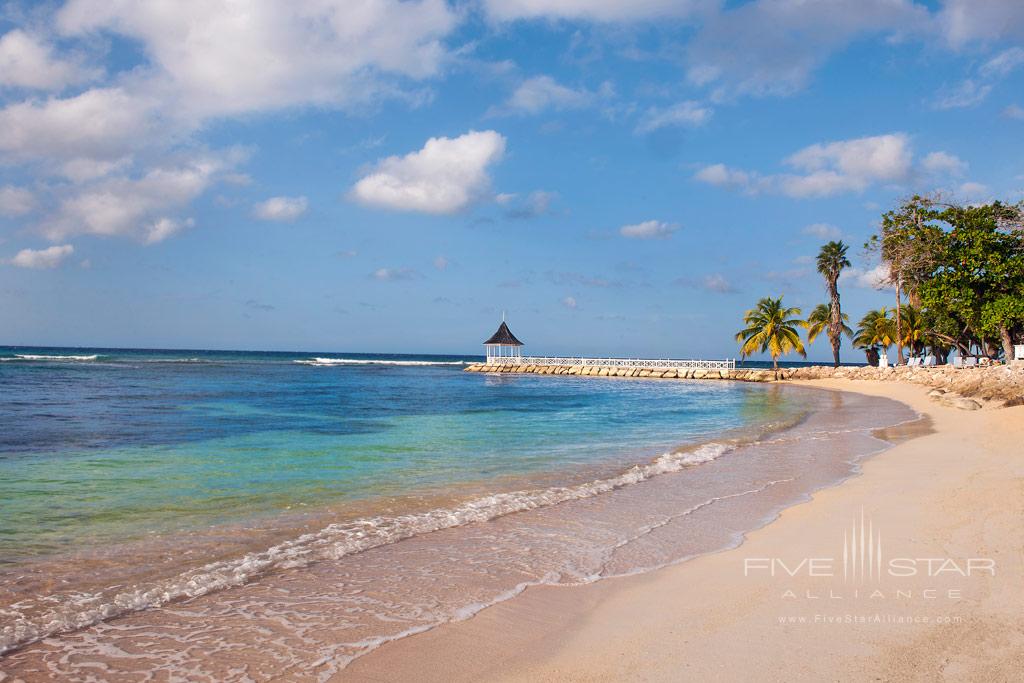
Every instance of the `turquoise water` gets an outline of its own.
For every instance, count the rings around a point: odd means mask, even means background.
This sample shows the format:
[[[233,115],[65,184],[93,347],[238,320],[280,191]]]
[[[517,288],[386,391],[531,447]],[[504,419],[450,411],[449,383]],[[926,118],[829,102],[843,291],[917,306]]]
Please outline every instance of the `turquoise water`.
[[[706,439],[722,430],[773,420],[799,407],[768,399],[762,387],[733,383],[678,383],[602,382],[569,378],[488,376],[461,372],[465,358],[448,357],[68,349],[0,349],[0,421],[5,427],[0,434],[0,561],[6,564],[147,535],[244,522],[289,510],[427,492],[442,493],[456,483],[486,490],[488,481],[522,481],[604,464],[646,460],[665,448]]]
[[[905,407],[878,399],[794,387],[719,381],[673,381],[463,373],[474,357],[349,354],[0,348],[0,670],[33,680],[79,680],[101,670],[138,681],[156,669],[184,680],[322,680],[383,642],[463,617],[536,584],[573,584],[644,571],[729,546],[784,507],[855,472],[859,459],[884,447],[871,430],[913,417]],[[264,674],[243,676],[229,666],[238,653]],[[118,652],[147,652],[126,661]]]

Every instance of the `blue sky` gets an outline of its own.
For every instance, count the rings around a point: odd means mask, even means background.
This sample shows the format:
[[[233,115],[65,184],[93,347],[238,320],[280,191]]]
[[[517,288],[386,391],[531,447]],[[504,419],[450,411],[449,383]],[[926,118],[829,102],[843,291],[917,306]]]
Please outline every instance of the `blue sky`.
[[[530,352],[722,357],[735,355],[741,313],[767,294],[808,309],[826,298],[810,259],[827,239],[844,238],[856,265],[841,284],[844,308],[854,318],[893,299],[861,246],[883,211],[908,192],[939,192],[956,201],[1021,200],[1024,184],[1024,6],[1016,0],[917,2],[906,0],[639,0],[629,3],[606,0],[321,0],[284,3],[191,1],[170,4],[74,0],[64,3],[4,3],[0,18],[0,344],[475,353],[505,312]],[[821,340],[810,350],[811,359],[831,358]]]

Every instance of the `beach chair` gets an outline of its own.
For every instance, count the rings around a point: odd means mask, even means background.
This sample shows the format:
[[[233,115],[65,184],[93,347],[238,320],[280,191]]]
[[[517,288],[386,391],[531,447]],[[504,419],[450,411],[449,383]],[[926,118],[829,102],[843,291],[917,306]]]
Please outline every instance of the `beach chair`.
[[[921,359],[917,357],[912,357],[908,359],[907,364],[908,367],[916,367],[921,363]]]
[[[935,367],[937,364],[937,358],[933,355],[928,355],[923,359],[921,364],[925,367]]]
[[[957,355],[952,359],[952,364],[954,368],[964,368],[964,360],[962,356]]]
[[[883,353],[879,355],[878,367],[885,368],[889,367],[888,355]]]
[[[978,357],[968,357],[964,359],[963,367],[967,368],[972,367],[977,367],[978,363]]]

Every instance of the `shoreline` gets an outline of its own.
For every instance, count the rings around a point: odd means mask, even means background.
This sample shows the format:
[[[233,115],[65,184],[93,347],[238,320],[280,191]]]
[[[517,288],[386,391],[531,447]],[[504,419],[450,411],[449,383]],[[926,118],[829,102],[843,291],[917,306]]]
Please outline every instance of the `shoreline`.
[[[575,496],[571,490],[553,490],[576,500],[568,501],[565,506],[543,507],[517,515],[498,516],[492,524],[482,527],[457,525],[431,533],[410,536],[405,543],[368,548],[366,553],[346,553],[343,564],[335,566],[329,561],[322,563],[313,562],[295,574],[271,575],[264,581],[244,582],[223,592],[217,591],[201,594],[192,600],[174,601],[164,609],[144,610],[121,615],[108,623],[101,623],[92,628],[64,634],[60,638],[29,645],[9,653],[10,672],[16,674],[32,672],[41,673],[49,666],[51,672],[71,675],[93,648],[102,648],[91,653],[105,663],[108,657],[100,652],[112,652],[111,648],[150,649],[157,643],[152,640],[145,644],[136,642],[130,634],[122,641],[120,634],[160,632],[165,634],[168,642],[161,643],[159,651],[167,651],[178,642],[185,642],[190,638],[187,634],[199,626],[192,621],[198,617],[205,629],[225,634],[216,642],[229,650],[241,648],[251,652],[243,661],[247,660],[264,673],[272,673],[271,661],[263,661],[262,653],[250,648],[255,644],[251,639],[261,626],[257,617],[253,623],[241,618],[243,614],[225,613],[222,608],[227,604],[248,602],[253,610],[264,611],[268,594],[287,586],[287,594],[295,594],[296,608],[277,604],[273,608],[277,613],[292,615],[299,604],[304,614],[299,623],[315,620],[327,626],[344,614],[337,611],[344,608],[341,600],[362,600],[356,594],[361,592],[366,580],[375,576],[381,579],[375,590],[379,591],[387,586],[402,592],[410,589],[408,584],[400,586],[380,575],[380,567],[387,566],[394,576],[404,575],[393,562],[417,551],[424,562],[421,566],[431,566],[430,558],[437,550],[451,543],[480,546],[472,537],[482,533],[494,537],[491,543],[502,543],[500,537],[507,537],[513,545],[522,546],[514,540],[533,527],[543,529],[541,533],[532,537],[533,541],[520,549],[538,561],[520,580],[509,583],[498,593],[467,575],[468,583],[456,579],[463,573],[454,566],[438,568],[439,576],[448,576],[461,587],[458,597],[463,603],[451,614],[438,615],[438,621],[409,626],[392,635],[385,632],[347,634],[343,628],[322,637],[318,655],[310,660],[306,651],[292,651],[288,656],[293,658],[287,670],[316,678],[313,671],[322,666],[318,673],[336,672],[353,655],[357,659],[382,642],[435,628],[451,621],[465,620],[488,605],[499,604],[529,585],[572,584],[587,583],[619,575],[642,575],[657,568],[740,543],[742,531],[765,524],[781,509],[807,497],[808,493],[823,486],[831,486],[855,473],[856,461],[870,456],[885,447],[870,437],[871,424],[865,420],[865,409],[886,410],[887,404],[904,419],[914,414],[894,402],[865,400],[820,401],[821,391],[815,387],[808,387],[804,397],[813,396],[813,401],[821,404],[822,410],[813,410],[792,424],[767,423],[771,434],[777,435],[763,442],[763,435],[753,439],[748,445],[760,451],[769,450],[756,458],[727,459],[726,471],[735,466],[761,468],[787,453],[791,456],[802,453],[800,457],[785,457],[777,462],[785,462],[791,478],[772,476],[772,470],[761,470],[757,477],[732,479],[727,475],[715,483],[716,475],[710,474],[712,487],[707,489],[699,483],[704,472],[722,472],[718,469],[706,470],[702,467],[687,469],[680,476],[691,483],[680,488],[675,478],[654,477],[640,487],[625,486],[620,488],[614,481],[589,483],[612,489],[608,494],[620,502],[609,505],[607,497]],[[587,533],[579,524],[605,530],[596,533],[616,533],[607,524],[616,519],[629,524],[637,511],[635,504],[641,504],[649,520],[638,528],[639,536],[628,539],[630,544],[653,532],[653,547],[650,540],[641,540],[640,545],[656,550],[654,556],[649,553],[642,558],[633,551],[617,556],[618,543],[601,550],[604,546],[591,548],[600,551],[600,558],[591,553],[582,555],[563,567],[560,563],[573,555],[562,556],[559,545],[548,536],[561,524],[574,531],[565,540],[567,554],[582,538],[581,533]],[[801,439],[821,438],[843,425],[852,426],[859,437],[841,438],[837,441],[846,445],[847,450],[827,459],[831,469],[816,465],[807,472],[805,465],[810,464],[811,452],[804,448],[789,450]],[[645,480],[664,469],[673,471],[689,463],[691,449],[677,450],[625,471],[617,471],[616,478],[631,484],[637,476]],[[660,529],[677,518],[690,520],[689,513],[699,511],[692,519],[704,520],[693,522],[704,532],[688,532],[682,536],[671,533],[666,537]],[[720,437],[695,450],[691,454],[698,457],[694,464],[716,459],[727,447],[709,454],[703,452],[708,445],[723,447]],[[195,672],[215,673],[218,669],[216,662],[206,655],[188,663],[195,666]],[[348,577],[352,595],[343,596],[327,589],[339,575]],[[138,665],[132,662],[117,661],[112,670],[124,675],[127,680]],[[556,564],[549,565],[529,546],[539,544],[556,552],[552,555],[544,555]],[[775,496],[767,500],[768,507],[761,503],[743,503],[749,493],[759,500],[761,495]],[[720,500],[740,516],[720,516],[718,512]],[[558,570],[558,575],[567,573],[568,577],[553,582],[550,578],[550,569]],[[776,394],[779,389],[764,387],[750,390],[757,394],[767,391]],[[738,489],[733,488],[733,481],[758,483]],[[278,552],[252,558],[262,563],[262,556],[285,557]],[[706,534],[710,529],[716,533],[709,546]],[[216,618],[216,625],[200,615],[211,614]],[[362,578],[351,584],[353,572],[359,572]],[[328,651],[330,663],[318,664]],[[896,423],[895,415],[891,413],[885,423]],[[493,555],[496,548],[488,545],[487,554]],[[487,574],[502,570],[496,564]],[[764,493],[769,488],[774,492],[779,484],[778,494]],[[714,512],[703,512],[713,502]],[[471,588],[474,592],[471,599],[464,591]],[[584,514],[579,505],[590,509],[590,514]],[[807,424],[807,415],[815,416],[811,424]],[[297,637],[305,640],[305,627]],[[154,656],[153,667],[161,660],[159,656]],[[744,517],[743,508],[754,504],[748,511]],[[840,479],[829,479],[841,471]],[[590,567],[591,560],[599,563],[596,567]],[[649,528],[645,525],[652,520],[656,522]],[[801,433],[793,434],[792,429],[801,429]],[[271,622],[284,627],[285,622]],[[288,615],[286,623],[291,623],[292,617]],[[618,530],[628,532],[628,526]],[[320,539],[314,539],[314,545],[318,545]],[[582,571],[578,579],[571,578]],[[744,445],[741,438],[736,445]],[[682,546],[671,545],[682,541]],[[478,557],[475,563],[479,564],[482,557]],[[717,520],[712,527],[705,526]],[[751,510],[757,514],[751,518]]]
[[[119,552],[142,558],[147,569],[142,582],[127,573],[112,583],[121,593],[102,596],[108,604],[118,605],[116,613],[105,613],[106,605],[73,616],[81,625],[30,634],[24,641],[13,644],[0,642],[0,661],[29,649],[46,638],[59,638],[165,607],[171,608],[195,599],[251,585],[280,573],[283,569],[306,568],[305,546],[316,546],[321,541],[336,540],[330,532],[351,527],[359,547],[342,553],[350,557],[404,540],[480,522],[586,498],[717,458],[719,454],[756,443],[767,435],[785,432],[798,426],[807,415],[784,422],[754,423],[670,445],[658,442],[636,449],[644,455],[618,461],[600,461],[555,471],[511,474],[492,479],[449,484],[444,494],[432,488],[377,500],[359,500],[344,507],[302,510],[280,517],[270,525],[242,523],[223,527],[213,526],[190,534],[189,558],[197,557],[197,542],[209,534],[208,544],[219,544],[206,558],[171,571],[150,571],[149,558],[174,562],[166,550],[167,539],[160,536],[125,541]],[[73,575],[80,563],[103,564],[103,557],[90,558],[85,550],[76,550],[63,556],[35,558],[19,567],[19,581],[32,574],[38,583],[70,583],[55,567],[69,568]],[[371,542],[362,525],[379,520],[420,521],[427,529],[405,531],[391,529],[379,544]],[[75,584],[75,592],[102,594],[111,583],[105,575],[94,585]],[[50,624],[68,616],[48,611],[41,623]],[[242,565],[253,574],[240,576],[235,568]],[[310,565],[328,560],[329,554],[308,561]],[[452,521],[454,515],[466,515],[469,520]],[[461,610],[475,611],[479,606],[468,605]],[[273,532],[271,543],[265,542],[268,530]],[[225,551],[225,539],[235,544]],[[509,590],[514,594],[522,590],[522,585]],[[0,600],[0,612],[8,605]],[[564,500],[549,500],[560,495]],[[172,590],[180,594],[168,597]]]
[[[647,573],[579,586],[539,586],[484,610],[469,619],[386,644],[356,660],[331,680],[400,680],[414,674],[419,680],[674,680],[684,677],[762,678],[855,680],[873,675],[885,678],[983,678],[1008,681],[1024,664],[1024,597],[1012,590],[1022,575],[1024,536],[1024,460],[1013,448],[1024,436],[1023,407],[969,412],[929,400],[926,387],[894,382],[818,379],[787,382],[795,385],[893,398],[930,418],[935,432],[901,442],[861,462],[859,472],[839,484],[814,492],[808,501],[785,508],[773,521],[746,534],[740,545]],[[843,580],[801,574],[789,579],[759,575],[743,562],[753,554],[780,558],[784,567],[797,566],[799,557],[816,557],[842,546],[842,532],[861,509],[878,525],[887,545],[908,556],[963,559],[982,554],[996,563],[996,575],[959,576],[947,571],[936,576],[882,577],[883,598],[840,593]],[[814,611],[823,599],[830,605],[810,623],[779,624],[776,620]],[[884,623],[892,615],[921,619],[960,619],[959,623]],[[884,617],[881,623],[841,623],[856,610]],[[752,647],[740,656],[734,647],[741,642]]]

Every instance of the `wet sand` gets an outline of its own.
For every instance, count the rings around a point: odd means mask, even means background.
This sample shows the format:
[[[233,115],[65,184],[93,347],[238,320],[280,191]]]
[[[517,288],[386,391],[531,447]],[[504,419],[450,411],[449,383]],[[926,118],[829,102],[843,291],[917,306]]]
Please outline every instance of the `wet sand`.
[[[144,607],[154,600],[163,607],[137,610],[25,646],[0,660],[0,670],[16,681],[95,680],[112,681],[175,680],[203,681],[328,680],[357,658],[394,639],[426,632],[444,622],[482,623],[497,612],[486,607],[505,602],[527,604],[543,591],[526,590],[525,602],[514,599],[530,586],[557,585],[567,601],[557,612],[567,617],[586,614],[575,609],[575,593],[564,586],[610,582],[739,544],[745,532],[770,522],[779,511],[807,499],[809,493],[851,477],[863,458],[888,446],[871,432],[875,426],[903,423],[896,431],[907,431],[916,413],[898,402],[854,394],[773,385],[764,391],[802,397],[801,412],[772,426],[673,451],[610,477],[567,488],[557,487],[482,498],[464,510],[441,508],[435,513],[389,518],[365,518],[365,524],[335,525],[246,558],[241,570],[263,572],[250,582],[232,572],[238,564],[204,568],[175,580],[170,587],[180,593],[202,589],[196,598],[168,601],[160,586],[141,595]],[[233,582],[223,590],[204,591],[211,582]],[[123,591],[132,606],[138,603],[138,590]],[[541,610],[539,622],[549,624],[552,618]],[[407,679],[410,673],[399,671],[394,678]]]
[[[465,681],[892,680],[1019,681],[1024,659],[1024,407],[969,412],[936,405],[918,385],[823,379],[805,385],[888,397],[905,403],[929,418],[931,434],[889,434],[903,442],[864,463],[862,475],[814,494],[812,501],[787,508],[774,523],[748,534],[740,547],[637,576],[615,578],[584,586],[538,586],[462,621],[384,645],[333,677],[338,681]],[[864,527],[878,543],[876,556],[851,576],[850,565],[863,548],[846,543]],[[807,561],[817,559],[813,576]]]

